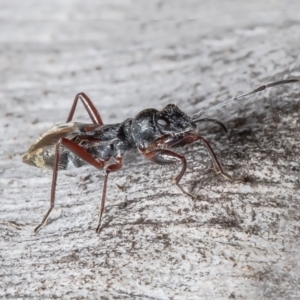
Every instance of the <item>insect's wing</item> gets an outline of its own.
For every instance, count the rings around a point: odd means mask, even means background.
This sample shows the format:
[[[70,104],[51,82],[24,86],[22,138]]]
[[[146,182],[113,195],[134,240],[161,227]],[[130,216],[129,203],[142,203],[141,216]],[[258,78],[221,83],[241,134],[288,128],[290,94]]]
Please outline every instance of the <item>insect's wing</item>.
[[[66,123],[58,124],[53,127],[41,135],[29,148],[28,152],[32,152],[35,151],[40,148],[47,146],[53,145],[58,142],[59,139],[67,136],[74,133],[78,133],[78,126],[73,122],[71,123]]]
[[[75,121],[70,123],[65,123],[59,124],[53,127],[40,136],[29,148],[29,149],[22,159],[24,163],[41,168],[52,168],[54,160],[54,152],[55,144],[62,138],[66,137],[71,138],[76,135],[80,133],[80,131],[84,126],[88,126],[88,124],[76,123]],[[65,169],[67,165],[67,161],[64,160],[64,156],[61,155],[60,169]]]

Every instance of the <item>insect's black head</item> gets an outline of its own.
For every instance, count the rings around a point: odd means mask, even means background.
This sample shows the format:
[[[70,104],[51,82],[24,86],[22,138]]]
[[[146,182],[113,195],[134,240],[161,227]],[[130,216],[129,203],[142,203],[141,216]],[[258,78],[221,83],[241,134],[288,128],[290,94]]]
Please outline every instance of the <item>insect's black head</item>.
[[[190,117],[188,116],[175,105],[173,104],[168,104],[163,110],[157,113],[156,118],[156,123],[161,132],[161,133],[175,135],[191,131],[193,131],[196,129],[196,125],[192,123]]]

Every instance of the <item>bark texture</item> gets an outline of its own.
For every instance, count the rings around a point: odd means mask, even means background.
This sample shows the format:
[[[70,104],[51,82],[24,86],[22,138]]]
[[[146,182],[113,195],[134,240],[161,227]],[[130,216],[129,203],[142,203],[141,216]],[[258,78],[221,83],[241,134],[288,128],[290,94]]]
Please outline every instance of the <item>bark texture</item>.
[[[0,296],[4,299],[45,298],[84,299],[300,299],[300,252],[299,155],[300,151],[299,120],[299,84],[275,88],[209,114],[227,125],[230,131],[228,137],[210,123],[201,127],[201,132],[210,141],[225,169],[236,180],[230,182],[216,175],[206,150],[199,144],[179,151],[187,157],[188,169],[181,183],[196,199],[192,202],[177,191],[171,180],[177,169],[161,168],[132,155],[122,170],[110,176],[103,229],[99,236],[95,234],[103,174],[91,167],[70,170],[60,173],[56,196],[56,205],[48,225],[36,236],[32,230],[41,220],[49,205],[51,174],[22,164],[21,157],[36,138],[56,123],[65,122],[75,93],[87,92],[98,108],[105,123],[117,123],[149,107],[160,109],[173,102],[190,114],[267,82],[300,75],[299,61],[300,1],[237,1],[233,0],[141,1],[135,0],[75,1],[59,0],[48,1],[26,0],[18,2],[0,1],[0,41],[1,45],[0,68],[0,174]],[[80,108],[75,120],[88,121],[86,113]]]

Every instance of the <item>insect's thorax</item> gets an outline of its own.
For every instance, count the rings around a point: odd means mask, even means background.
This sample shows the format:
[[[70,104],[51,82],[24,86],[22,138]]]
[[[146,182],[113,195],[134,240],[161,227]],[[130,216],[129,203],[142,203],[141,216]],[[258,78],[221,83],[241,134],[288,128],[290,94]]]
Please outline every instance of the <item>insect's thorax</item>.
[[[158,128],[155,121],[155,116],[157,112],[157,110],[153,109],[146,109],[141,112],[132,120],[131,129],[131,133],[132,139],[134,142],[135,147],[139,149],[143,149],[147,148],[151,146],[155,140],[161,136],[161,133]]]
[[[90,132],[86,133],[88,137],[87,141],[84,140],[84,134],[76,136],[76,142],[81,146],[87,150],[94,157],[106,161],[113,157],[119,157],[123,156],[125,152],[135,147],[134,142],[131,135],[131,125],[132,119],[128,119],[121,123],[103,125]],[[83,141],[79,142],[81,138]]]

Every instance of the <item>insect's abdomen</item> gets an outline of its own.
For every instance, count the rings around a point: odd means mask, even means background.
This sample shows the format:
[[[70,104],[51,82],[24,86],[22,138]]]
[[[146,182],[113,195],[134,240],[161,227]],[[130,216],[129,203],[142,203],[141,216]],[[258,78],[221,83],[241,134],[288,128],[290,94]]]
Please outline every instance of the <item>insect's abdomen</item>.
[[[23,162],[29,165],[34,166],[38,168],[45,169],[53,169],[54,162],[55,158],[55,146],[49,146],[45,147],[42,147],[30,152],[28,152],[22,157]],[[59,162],[59,169],[63,170],[68,168],[69,164],[72,159],[69,151],[64,151],[62,147],[61,148]]]

